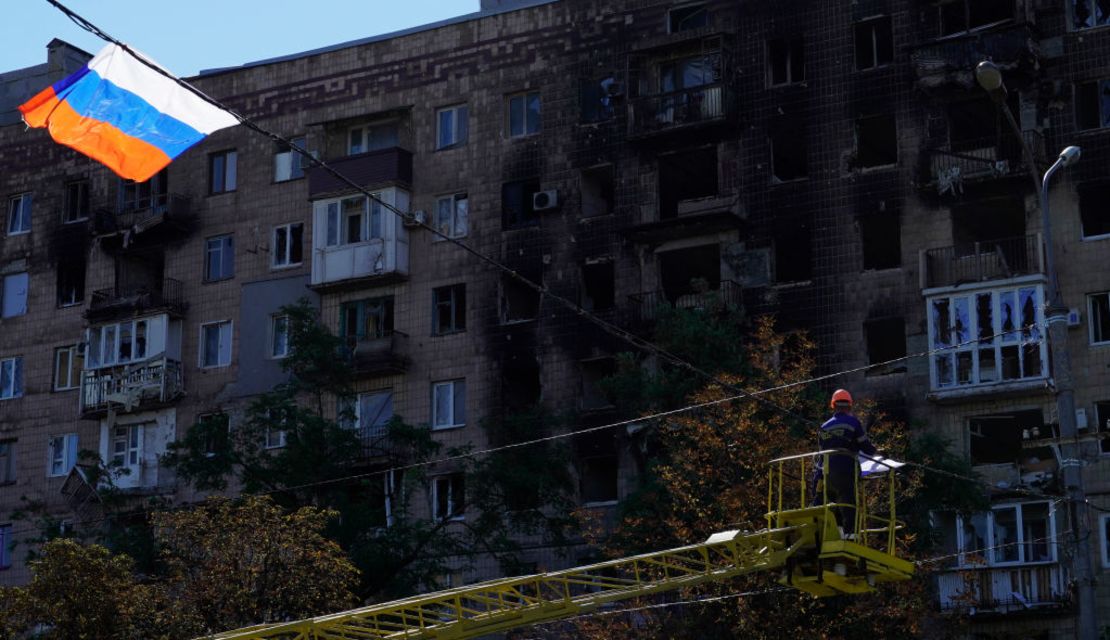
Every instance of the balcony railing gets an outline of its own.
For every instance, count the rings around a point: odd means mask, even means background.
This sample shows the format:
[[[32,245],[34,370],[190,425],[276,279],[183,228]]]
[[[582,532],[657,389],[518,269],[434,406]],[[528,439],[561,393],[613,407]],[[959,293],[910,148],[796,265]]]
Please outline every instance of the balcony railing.
[[[1045,267],[1040,234],[925,250],[921,254],[921,285],[923,289],[996,280],[1004,280],[1020,276],[1044,273]]]
[[[1040,162],[1045,156],[1044,135],[1034,129],[1022,132],[1022,141],[1010,133],[974,140],[962,141],[926,150],[929,175],[929,185],[935,187],[940,194],[961,192],[963,183],[1003,177],[1028,175],[1029,165],[1024,153],[1022,142],[1031,149],[1035,161]]]
[[[328,165],[360,186],[373,188],[395,183],[412,184],[413,175],[412,153],[398,146],[350,156],[328,160]],[[326,194],[352,190],[346,182],[319,167],[311,167],[306,170],[310,198],[318,198]]]
[[[143,283],[123,285],[112,288],[96,290],[91,293],[89,308],[85,313],[85,317],[90,319],[101,318],[123,311],[132,312],[145,310],[167,308],[181,313],[186,307],[182,282],[172,278],[165,278],[159,283]]]
[[[1066,572],[1060,564],[1050,564],[1016,566],[1012,567],[975,568],[943,573],[937,576],[938,605],[942,611],[983,614],[988,613],[1004,614],[1055,608],[1066,608],[1071,606]]]
[[[647,136],[693,126],[728,121],[732,113],[732,93],[727,85],[720,82],[677,91],[641,97],[631,100],[629,104],[629,136]]]
[[[356,372],[365,375],[381,375],[395,373],[402,373],[407,370],[409,362],[407,355],[408,334],[398,331],[391,331],[379,337],[347,337],[346,354]]]
[[[915,48],[910,55],[920,86],[930,88],[950,85],[955,90],[966,91],[966,85],[974,68],[981,60],[992,60],[1001,66],[1013,68],[1023,64],[1032,69],[1038,55],[1035,44],[1037,40],[1029,24],[1003,24],[988,26],[963,34],[949,36]]]
[[[98,207],[94,216],[94,230],[99,235],[111,234],[130,231],[134,233],[139,233],[168,220],[184,220],[191,216],[191,200],[186,196],[173,193],[151,195],[137,204],[124,207]]]
[[[692,292],[676,296],[672,299],[662,290],[629,295],[635,320],[641,324],[654,322],[662,312],[669,308],[696,309],[702,310],[711,309],[736,309],[742,307],[742,288],[733,281],[722,281],[717,290],[702,292]]]
[[[157,359],[105,369],[87,370],[82,373],[80,403],[81,413],[87,414],[114,409],[128,411],[144,406],[166,403],[180,396],[183,390],[181,362],[163,357]]]

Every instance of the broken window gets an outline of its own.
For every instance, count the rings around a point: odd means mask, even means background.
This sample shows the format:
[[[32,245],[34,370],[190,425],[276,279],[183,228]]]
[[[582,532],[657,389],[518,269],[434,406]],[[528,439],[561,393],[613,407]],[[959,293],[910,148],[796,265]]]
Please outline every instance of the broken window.
[[[709,25],[708,12],[704,3],[699,3],[671,9],[668,13],[668,29],[669,33],[673,33],[705,27]]]
[[[878,115],[858,118],[856,125],[857,161],[861,167],[867,168],[892,165],[897,164],[898,153],[896,121],[894,115]]]
[[[461,472],[432,477],[432,486],[433,517],[437,520],[462,520],[465,513],[465,477]]]
[[[1077,30],[1096,27],[1110,24],[1110,9],[1107,5],[1106,0],[1069,0],[1072,20],[1072,28]]]
[[[1082,234],[1084,238],[1094,238],[1110,236],[1110,182],[1102,181],[1081,184],[1078,189],[1079,195],[1079,207],[1082,226]]]
[[[1077,84],[1075,90],[1076,125],[1078,129],[1094,129],[1110,126],[1110,80],[1099,80]]]
[[[204,441],[204,453],[206,457],[214,457],[228,452],[230,447],[230,418],[228,414],[220,411],[197,415],[195,428],[199,429]]]
[[[77,222],[88,218],[90,209],[89,198],[89,184],[88,180],[81,180],[67,183],[64,202],[63,219],[63,223],[68,223]]]
[[[977,292],[973,295],[943,296],[930,299],[928,319],[932,347],[940,351],[934,355],[931,363],[934,389],[986,384],[1003,381],[1043,378],[1047,376],[1047,346],[1042,336],[1043,293],[1040,286]]]
[[[584,309],[592,311],[603,311],[613,308],[615,301],[615,289],[614,266],[610,260],[601,260],[592,263],[588,262],[581,267],[581,295],[580,304]]]
[[[585,411],[609,408],[614,405],[600,387],[600,382],[613,375],[616,371],[616,361],[610,357],[603,357],[580,361],[581,383],[579,402],[580,408]]]
[[[999,120],[1000,114],[998,106],[988,98],[979,98],[950,104],[947,113],[948,117],[949,149],[953,151],[968,151],[995,146],[999,140]]]
[[[1101,434],[1110,432],[1110,400],[1095,402],[1095,417],[1096,431]],[[1100,447],[1102,453],[1110,453],[1110,437],[1104,437],[1100,439]]]
[[[1088,295],[1088,322],[1090,329],[1090,340],[1092,344],[1103,344],[1110,343],[1110,292],[1102,292]]]
[[[1012,20],[1014,13],[1014,0],[956,0],[939,6],[940,26],[940,32],[942,36],[957,34],[1006,21]]]
[[[862,216],[859,221],[863,252],[863,269],[868,270],[876,270],[892,268],[897,268],[901,266],[901,248],[900,217],[897,211],[891,211]]]
[[[811,280],[813,274],[812,261],[812,249],[811,226],[808,220],[796,220],[788,224],[783,223],[776,228],[774,241],[775,269],[776,281],[780,283],[798,282]]]
[[[139,183],[129,180],[121,180],[119,190],[119,211],[122,213],[152,209],[156,212],[161,212],[168,202],[168,169],[162,169],[159,173],[144,182]]]
[[[660,220],[671,219],[681,215],[681,203],[685,201],[716,196],[718,192],[718,162],[716,145],[702,148],[659,156]]]
[[[906,371],[905,363],[899,359],[906,357],[905,323],[902,317],[870,320],[864,323],[864,330],[867,348],[868,364],[874,365],[895,360],[899,360],[885,367],[872,369],[867,372],[871,375],[878,375]]]
[[[1023,269],[1029,262],[1027,244],[1024,240],[1026,215],[1024,201],[1016,196],[981,200],[952,207],[952,233],[957,255],[964,256],[986,253],[1002,254],[1008,267],[1015,270]]]
[[[540,293],[528,285],[509,275],[503,275],[501,281],[501,323],[505,324],[533,320],[538,316],[540,301]],[[524,276],[533,282],[537,282],[539,278]]]
[[[575,437],[574,444],[577,455],[580,480],[580,493],[583,503],[588,504],[609,503],[618,500],[619,461],[615,434],[609,430],[600,430]]]
[[[85,256],[83,252],[76,255],[71,255],[59,262],[56,272],[57,282],[57,306],[63,307],[82,303],[84,299],[86,272]]]
[[[541,190],[538,178],[518,181],[507,182],[502,185],[502,201],[503,229],[519,228],[537,223],[539,219],[533,208],[533,195]]]
[[[676,304],[684,303],[692,295],[692,307],[697,305],[696,298],[700,294],[719,291],[721,279],[720,270],[721,261],[719,244],[713,244],[662,252],[658,254],[660,278],[666,300]]]
[[[394,296],[386,296],[343,303],[340,307],[340,335],[347,339],[348,343],[361,340],[370,340],[383,338],[392,334],[394,329]]]
[[[621,84],[612,76],[607,76],[601,79],[591,78],[582,81],[579,88],[580,106],[580,122],[585,123],[593,123],[606,121],[614,117],[614,99],[619,96],[622,90]]]
[[[1002,414],[979,416],[969,419],[970,454],[972,464],[1016,464],[1038,453],[1037,449],[1022,449],[1022,440],[1032,437],[1034,433],[1047,437],[1051,437],[1051,432],[1044,422],[1043,416],[1040,410],[1026,410]],[[1046,460],[1051,459],[1051,452],[1047,450]]]
[[[540,367],[534,355],[516,355],[508,357],[502,362],[501,371],[502,407],[508,413],[524,411],[539,404],[541,396],[541,386]]]
[[[804,124],[797,118],[783,118],[772,123],[770,133],[771,165],[772,181],[777,182],[786,182],[804,178],[808,176],[807,148]]]
[[[581,214],[583,218],[607,215],[614,211],[614,173],[612,165],[607,165],[583,170],[581,174]]]
[[[892,22],[890,16],[880,16],[857,22],[855,26],[855,50],[856,68],[860,70],[868,69],[892,63],[894,50],[892,32]]]
[[[433,335],[439,335],[466,330],[466,295],[465,284],[457,284],[433,289]]]
[[[802,82],[805,80],[804,67],[804,48],[802,39],[775,39],[768,42],[769,73],[769,82],[771,86]]]

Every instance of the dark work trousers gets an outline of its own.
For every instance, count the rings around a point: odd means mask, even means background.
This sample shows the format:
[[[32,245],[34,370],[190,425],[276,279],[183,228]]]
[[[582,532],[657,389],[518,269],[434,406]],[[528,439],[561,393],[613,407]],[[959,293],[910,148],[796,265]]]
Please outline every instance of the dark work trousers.
[[[843,530],[845,534],[855,533],[855,520],[856,514],[855,501],[856,475],[854,466],[847,469],[838,469],[832,465],[826,480],[826,489],[829,502],[842,503],[852,506],[833,507],[839,525]]]

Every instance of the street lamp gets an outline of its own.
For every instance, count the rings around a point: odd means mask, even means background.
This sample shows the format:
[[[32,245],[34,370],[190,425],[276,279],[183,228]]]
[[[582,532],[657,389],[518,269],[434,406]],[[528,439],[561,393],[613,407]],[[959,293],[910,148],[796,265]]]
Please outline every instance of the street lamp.
[[[1067,345],[1067,309],[1063,303],[1057,278],[1048,195],[1049,181],[1058,169],[1077,163],[1082,152],[1078,146],[1067,146],[1041,178],[1038,174],[1035,158],[1012,112],[1005,101],[1007,93],[999,67],[990,61],[982,61],[975,68],[976,80],[995,102],[1021,143],[1039,201],[1045,250],[1047,335],[1054,371],[1060,443],[1063,452],[1061,465],[1068,501],[1075,552],[1072,561],[1078,596],[1077,637],[1083,640],[1097,640],[1099,634],[1090,550],[1090,531],[1086,498],[1084,492],[1075,419],[1074,388]]]

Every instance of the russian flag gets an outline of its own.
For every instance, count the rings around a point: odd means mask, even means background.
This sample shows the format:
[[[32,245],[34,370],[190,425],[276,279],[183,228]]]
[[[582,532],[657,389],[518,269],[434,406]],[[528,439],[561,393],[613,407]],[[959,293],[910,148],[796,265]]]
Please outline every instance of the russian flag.
[[[28,126],[39,128],[47,127],[53,139],[101,162],[122,177],[140,182],[149,179],[184,151],[213,131],[238,124],[236,118],[226,111],[214,106],[137,59],[117,44],[110,44],[102,50],[81,70],[45,89],[18,108]]]

